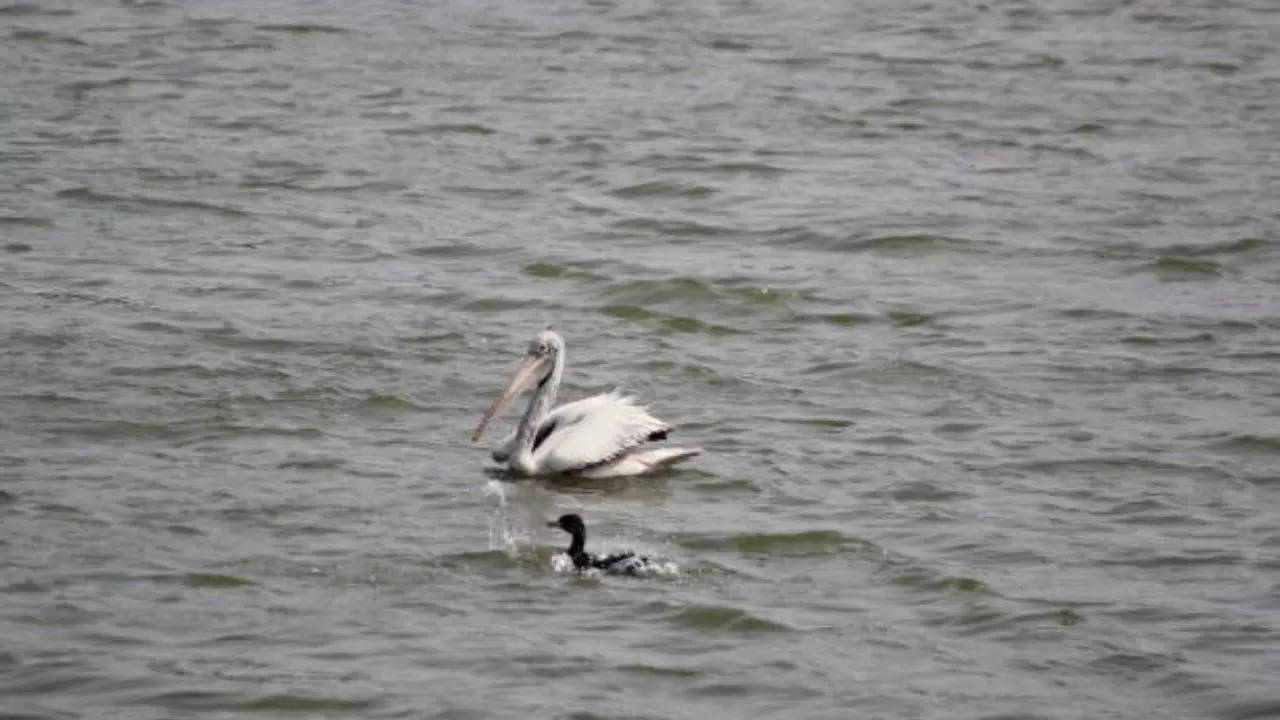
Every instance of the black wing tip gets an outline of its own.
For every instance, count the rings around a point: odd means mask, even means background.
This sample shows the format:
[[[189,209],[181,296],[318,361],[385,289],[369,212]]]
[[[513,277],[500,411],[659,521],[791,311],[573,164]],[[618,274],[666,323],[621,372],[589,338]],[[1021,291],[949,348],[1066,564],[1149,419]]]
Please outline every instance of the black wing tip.
[[[670,430],[664,428],[664,429],[653,431],[647,436],[647,440],[652,441],[666,440],[668,438]]]

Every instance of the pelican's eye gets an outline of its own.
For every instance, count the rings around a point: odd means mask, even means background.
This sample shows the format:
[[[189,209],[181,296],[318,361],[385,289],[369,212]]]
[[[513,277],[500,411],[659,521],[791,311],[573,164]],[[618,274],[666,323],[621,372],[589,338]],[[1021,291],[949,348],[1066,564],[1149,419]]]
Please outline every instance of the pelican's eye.
[[[548,346],[544,343],[539,343],[536,348],[537,353],[540,355],[544,355],[548,353]]]

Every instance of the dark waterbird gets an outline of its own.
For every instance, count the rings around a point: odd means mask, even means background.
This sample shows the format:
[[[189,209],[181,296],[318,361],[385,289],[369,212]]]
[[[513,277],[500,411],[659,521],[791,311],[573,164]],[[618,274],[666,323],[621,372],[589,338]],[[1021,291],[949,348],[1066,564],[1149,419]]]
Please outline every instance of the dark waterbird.
[[[621,552],[605,556],[594,555],[585,551],[586,528],[582,518],[576,514],[565,514],[556,520],[548,522],[548,527],[558,527],[572,535],[571,543],[566,552],[572,561],[576,570],[581,571],[597,569],[607,574],[618,575],[641,575],[653,568],[648,557],[639,555],[632,551]]]

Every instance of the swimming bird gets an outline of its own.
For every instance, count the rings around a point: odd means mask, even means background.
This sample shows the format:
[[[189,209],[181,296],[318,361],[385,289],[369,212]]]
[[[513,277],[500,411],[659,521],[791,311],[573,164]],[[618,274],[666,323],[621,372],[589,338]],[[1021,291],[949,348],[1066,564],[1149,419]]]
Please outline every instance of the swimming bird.
[[[558,527],[571,534],[572,539],[566,553],[572,561],[576,570],[580,572],[591,569],[597,569],[607,574],[635,576],[645,574],[652,568],[649,558],[629,551],[604,556],[592,555],[584,550],[586,530],[582,518],[576,514],[566,514],[546,524],[550,527]]]
[[[492,450],[495,462],[507,464],[513,473],[526,476],[564,474],[590,478],[637,475],[674,464],[699,454],[702,449],[681,447],[641,448],[645,442],[665,439],[670,429],[668,424],[652,416],[629,397],[616,390],[566,404],[552,410],[564,369],[565,349],[563,338],[549,328],[539,333],[530,344],[523,360],[508,384],[485,414],[472,437],[473,443],[481,438],[492,419],[527,388],[537,385],[517,430]]]

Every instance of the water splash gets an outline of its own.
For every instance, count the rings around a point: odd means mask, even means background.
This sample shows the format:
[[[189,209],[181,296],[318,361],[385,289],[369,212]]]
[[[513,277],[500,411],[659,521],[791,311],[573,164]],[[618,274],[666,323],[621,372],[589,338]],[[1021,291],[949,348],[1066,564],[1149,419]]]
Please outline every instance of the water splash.
[[[611,575],[633,577],[659,577],[672,578],[681,576],[680,567],[673,561],[659,556],[641,547],[623,547],[606,539],[601,546],[591,551],[603,557],[625,551],[631,551],[644,560],[643,564],[634,566],[629,572],[603,572],[595,567],[580,571],[583,576],[598,578],[604,575]],[[552,572],[562,574],[578,572],[569,556],[561,550],[550,557],[549,566]]]
[[[675,562],[668,560],[656,559],[649,555],[649,561],[644,565],[636,568],[633,572],[617,575],[621,577],[629,577],[646,578],[651,577],[674,578],[681,576],[681,570]],[[552,572],[558,574],[568,574],[578,572],[567,554],[560,552],[552,556],[549,563]],[[591,568],[581,571],[582,576],[593,578],[599,578],[608,574],[596,568]]]
[[[550,560],[550,566],[552,571],[556,573],[570,573],[576,571],[572,561],[566,553],[561,552],[553,555]],[[597,572],[593,570],[588,572]]]
[[[517,550],[515,537],[507,513],[507,499],[502,483],[495,479],[491,479],[485,484],[484,491],[486,499],[492,498],[496,501],[488,519],[488,550],[501,550],[514,557]]]

